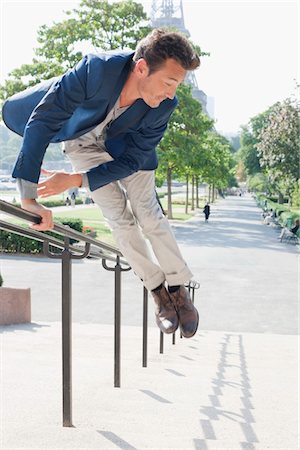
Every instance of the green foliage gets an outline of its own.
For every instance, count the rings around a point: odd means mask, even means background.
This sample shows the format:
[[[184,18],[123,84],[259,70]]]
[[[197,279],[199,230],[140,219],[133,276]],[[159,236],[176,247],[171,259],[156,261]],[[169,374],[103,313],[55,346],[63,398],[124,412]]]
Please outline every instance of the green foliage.
[[[22,91],[27,88],[33,86],[37,84],[42,80],[49,79],[56,76],[60,75],[62,72],[62,67],[60,63],[56,61],[46,60],[45,61],[34,58],[30,64],[24,64],[20,66],[20,68],[15,69],[10,72],[9,77],[5,82],[4,85],[0,85],[0,99],[4,100],[9,97],[18,92]]]
[[[292,210],[289,206],[285,204],[285,205],[278,203],[278,199],[273,199],[263,195],[258,195],[257,198],[259,204],[263,209],[270,210],[272,209],[274,211],[279,222],[283,226],[292,227],[298,218],[300,220],[300,210]]]
[[[236,152],[240,149],[241,145],[240,138],[241,140],[240,135],[233,135],[235,136],[231,136],[229,140],[232,147],[234,151],[235,152]]]
[[[65,206],[65,201],[61,199],[62,200],[42,200],[38,202],[46,207],[50,208],[60,206]],[[83,204],[83,200],[80,198],[76,198],[75,203],[76,205]]]
[[[43,205],[48,208],[63,206],[65,206],[65,202],[63,199],[53,200],[48,200],[42,199],[44,200],[39,200],[39,203]],[[76,198],[75,203],[76,205],[83,204],[83,200],[80,198]],[[16,206],[20,206],[20,203],[16,203]]]
[[[183,179],[193,176],[200,180],[221,189],[230,186],[234,186],[237,184],[234,173],[235,163],[232,155],[233,149],[230,143],[222,136],[212,130],[213,122],[209,117],[203,114],[201,104],[192,97],[190,86],[183,85],[178,88],[177,93],[179,103],[171,118],[166,132],[158,148],[159,165],[156,176],[160,183],[167,178],[169,190],[172,177],[175,176]],[[168,210],[168,217],[171,218],[172,214],[170,207],[171,200],[169,195]]]
[[[233,157],[232,158],[231,146],[227,139],[213,131],[212,131],[207,134],[207,138],[203,147],[206,151],[206,158],[205,163],[200,174],[203,181],[211,185],[214,185],[215,188],[222,189],[236,185],[236,181],[234,175],[235,163]]]
[[[195,171],[201,165],[201,159],[204,159],[204,152],[200,152],[200,146],[204,143],[206,134],[213,124],[213,121],[203,114],[201,104],[196,100],[192,96],[190,87],[186,85],[181,85],[177,91],[177,95],[179,103],[173,114],[169,123],[168,128],[158,148],[159,166],[158,173],[162,173],[166,176],[167,169],[171,169],[178,176],[187,172],[192,166]]]
[[[257,146],[260,156],[261,164],[267,168],[269,175],[274,182],[285,180],[287,186],[299,179],[299,150],[300,146],[299,123],[299,105],[290,99],[287,99],[282,102],[275,103],[269,115],[266,126],[262,129],[259,135],[260,140]]]
[[[8,253],[22,253],[37,254],[43,252],[43,244],[39,241],[34,240],[34,239],[3,230],[0,230],[0,251]],[[81,232],[83,225],[81,219],[61,218],[56,220],[56,221],[68,226],[73,229],[77,231]],[[56,233],[52,232],[47,232],[47,234],[63,241],[64,237]],[[76,241],[71,239],[70,242],[73,243]],[[53,251],[57,251],[55,248]]]
[[[168,217],[172,219],[171,184],[172,176],[176,175],[177,177],[184,176],[188,174],[197,174],[204,157],[204,152],[200,150],[205,140],[205,136],[208,130],[212,127],[213,123],[202,111],[201,104],[191,96],[191,88],[184,84],[177,89],[178,105],[171,117],[167,130],[163,138],[158,147],[159,166],[156,173],[156,177],[160,183],[167,178],[168,186]]]
[[[253,175],[261,171],[258,154],[256,146],[256,140],[251,132],[247,127],[243,127],[241,135],[241,147],[239,151],[239,156],[242,161],[244,165],[245,169],[247,175]]]
[[[243,164],[245,172],[249,175],[249,186],[251,190],[257,191],[261,190],[270,194],[275,194],[279,195],[281,203],[284,196],[287,195],[292,203],[299,204],[298,184],[299,176],[299,156],[300,140],[299,103],[296,99],[288,98],[281,102],[276,103],[265,111],[250,119],[248,125],[242,128],[241,139],[241,148],[237,155]],[[264,173],[259,177],[254,175],[259,173]]]
[[[123,49],[128,48],[134,49],[139,40],[147,34],[151,30],[146,24],[147,16],[143,9],[142,5],[131,0],[117,2],[111,3],[107,1],[89,0],[83,0],[80,4],[80,9],[76,11],[81,27],[81,36],[92,43],[94,47],[103,50],[110,50],[119,48]]]
[[[142,5],[131,0],[110,3],[106,1],[91,0],[83,0],[80,4],[78,9],[74,9],[66,12],[66,19],[49,26],[43,25],[38,31],[38,39],[39,47],[35,49],[35,57],[30,64],[25,64],[11,72],[8,78],[0,88],[0,99],[4,100],[15,93],[46,79],[60,75],[69,68],[74,66],[83,56],[83,50],[87,44],[94,47],[96,51],[112,50],[118,48],[129,48],[134,49],[138,41],[147,34],[150,30],[146,22],[147,17]]]
[[[296,220],[300,220],[300,215],[299,213],[288,210],[283,212],[280,215],[279,222],[280,222],[282,226],[286,226],[286,227],[290,228],[295,224]]]
[[[300,207],[300,180],[298,180],[294,185],[294,187],[292,191],[291,198],[291,203],[293,207]]]
[[[267,192],[268,190],[268,180],[266,176],[262,173],[258,173],[249,177],[247,182],[249,190],[253,192]]]

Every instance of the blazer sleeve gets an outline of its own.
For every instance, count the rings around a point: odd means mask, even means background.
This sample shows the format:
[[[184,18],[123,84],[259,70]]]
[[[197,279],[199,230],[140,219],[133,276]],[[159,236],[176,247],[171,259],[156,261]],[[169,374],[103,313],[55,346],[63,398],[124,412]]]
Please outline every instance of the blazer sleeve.
[[[126,146],[124,152],[117,159],[100,165],[87,172],[87,176],[90,190],[93,191],[112,182],[126,177],[141,169],[147,164],[147,160],[152,157],[156,147],[162,138],[167,127],[169,119],[177,104],[177,100],[176,97],[173,101],[171,106],[152,126],[150,125],[135,132],[130,132],[124,136]]]
[[[87,75],[89,68],[89,59],[86,55],[75,67],[64,74],[50,89],[33,111],[26,125],[21,149],[12,175],[17,178],[22,178],[32,182],[38,182],[41,166],[45,152],[51,140],[62,127],[65,122],[70,118],[75,110],[85,99],[87,95]],[[101,77],[101,71],[98,76]]]

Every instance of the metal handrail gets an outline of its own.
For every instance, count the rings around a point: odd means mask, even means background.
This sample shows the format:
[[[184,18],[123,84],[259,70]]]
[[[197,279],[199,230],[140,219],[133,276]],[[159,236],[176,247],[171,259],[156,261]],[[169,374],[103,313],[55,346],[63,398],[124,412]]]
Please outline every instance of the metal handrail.
[[[61,249],[64,249],[64,242],[46,233],[23,227],[19,225],[14,224],[4,221],[0,220],[0,229],[6,230],[25,237],[30,237],[37,241],[44,242],[46,241],[54,247]],[[116,261],[116,257],[113,257],[112,254],[103,252],[100,247],[97,251],[91,248],[89,254],[91,256],[100,259],[104,258],[110,261]],[[76,245],[70,245],[70,250],[81,253],[83,249]],[[123,259],[120,259],[121,264],[129,266],[128,262]],[[65,226],[66,230],[69,231],[69,227]],[[86,243],[90,244],[90,242],[86,239]]]
[[[102,265],[106,270],[113,271],[115,275],[115,302],[114,341],[115,345],[114,360],[114,387],[120,387],[120,366],[121,314],[121,273],[132,269],[127,261],[121,258],[122,254],[118,249],[99,240],[74,230],[67,226],[55,223],[52,230],[64,237],[64,242],[49,234],[0,220],[0,228],[27,237],[43,242],[44,254],[50,258],[61,259],[62,263],[62,341],[63,407],[63,426],[72,427],[72,375],[71,352],[71,333],[72,329],[71,310],[72,297],[71,292],[71,265],[72,259],[83,259],[89,255],[102,260]],[[42,218],[38,215],[0,199],[0,211],[31,223],[40,223]],[[143,333],[142,366],[147,368],[148,319],[148,290],[143,286]],[[194,304],[194,292],[201,285],[193,280],[185,285],[192,294],[192,300]],[[70,243],[71,238],[85,243],[84,249]],[[160,353],[163,353],[164,336],[160,330]],[[51,253],[50,246],[62,249],[62,253]],[[115,262],[115,267],[109,267],[105,261]],[[173,333],[173,344],[175,344],[175,333]]]
[[[116,248],[93,238],[71,229],[63,225],[55,224],[52,230],[64,237],[64,242],[44,232],[25,228],[15,224],[0,220],[0,228],[21,235],[43,242],[43,246],[44,254],[50,258],[61,259],[62,263],[62,352],[63,404],[63,426],[72,427],[72,362],[71,347],[72,321],[71,317],[72,313],[72,292],[71,288],[72,280],[72,259],[82,259],[90,255],[97,257],[102,260],[103,267],[107,270],[114,271],[115,277],[115,312],[118,311],[118,317],[115,313],[115,356],[114,371],[115,387],[120,387],[120,332],[121,278],[121,272],[130,270],[131,268],[127,261],[121,260],[122,253]],[[0,211],[31,223],[39,224],[42,221],[40,216],[17,206],[11,204],[3,200],[0,200]],[[82,250],[73,245],[70,245],[70,238],[85,242],[85,248]],[[52,253],[50,246],[62,249],[62,253]],[[105,261],[113,261],[116,267],[108,267]],[[91,250],[91,245],[100,251]]]
[[[116,255],[123,256],[119,249],[94,238],[72,229],[66,226],[55,223],[52,230],[64,236],[74,239],[80,240],[112,253]],[[41,216],[38,215],[27,210],[11,204],[3,200],[0,200],[0,210],[7,214],[9,214],[32,223],[39,224],[41,221]]]

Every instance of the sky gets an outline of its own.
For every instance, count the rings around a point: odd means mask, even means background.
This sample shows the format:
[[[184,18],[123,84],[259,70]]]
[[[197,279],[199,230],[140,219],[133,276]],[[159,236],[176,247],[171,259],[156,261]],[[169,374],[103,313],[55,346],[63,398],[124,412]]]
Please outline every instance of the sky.
[[[226,133],[237,133],[242,125],[246,125],[250,118],[264,111],[273,104],[295,94],[295,80],[299,80],[299,7],[297,1],[218,0],[220,1],[183,0],[185,26],[189,30],[192,40],[199,45],[203,51],[210,52],[210,57],[202,57],[201,66],[196,72],[198,86],[208,97],[213,99],[215,124],[217,130]],[[60,21],[66,18],[64,11],[76,8],[80,2],[72,1],[40,0],[36,1],[20,0],[0,0],[1,9],[0,36],[0,84],[4,81],[11,70],[25,63],[30,63],[34,55],[33,49],[38,46],[36,39],[38,28],[44,24],[50,25],[55,21]],[[151,1],[141,1],[149,13]]]

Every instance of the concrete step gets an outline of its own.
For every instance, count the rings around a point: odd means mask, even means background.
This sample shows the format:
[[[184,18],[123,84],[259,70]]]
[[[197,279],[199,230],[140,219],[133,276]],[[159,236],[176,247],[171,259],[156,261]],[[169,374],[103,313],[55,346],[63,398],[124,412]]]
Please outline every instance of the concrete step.
[[[142,333],[140,327],[122,326],[121,388],[113,388],[113,327],[109,325],[87,324],[73,324],[73,428],[62,428],[61,371],[61,325],[52,322],[2,327],[1,345],[2,363],[2,449],[46,449],[50,450],[77,449],[143,449],[258,450],[275,449],[297,450],[297,336],[201,331],[190,339],[177,339],[173,346],[171,336],[165,336],[165,354],[159,354],[159,332],[157,328],[149,328],[148,368],[142,368]]]

